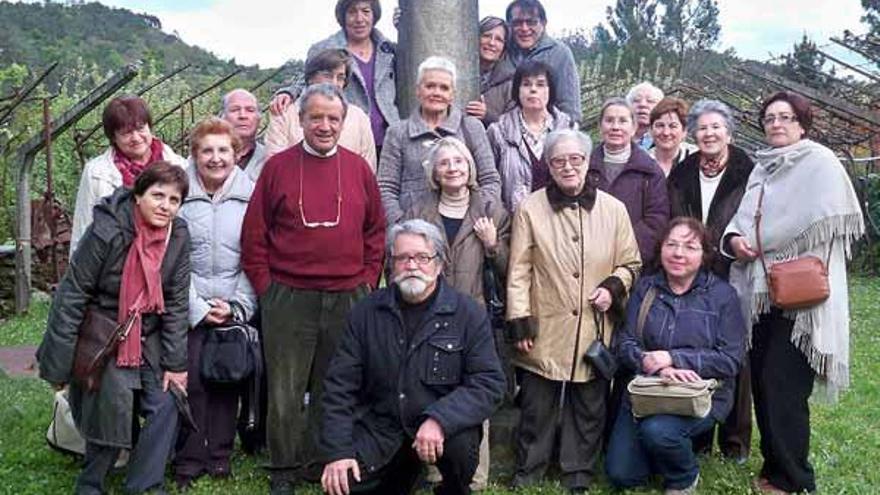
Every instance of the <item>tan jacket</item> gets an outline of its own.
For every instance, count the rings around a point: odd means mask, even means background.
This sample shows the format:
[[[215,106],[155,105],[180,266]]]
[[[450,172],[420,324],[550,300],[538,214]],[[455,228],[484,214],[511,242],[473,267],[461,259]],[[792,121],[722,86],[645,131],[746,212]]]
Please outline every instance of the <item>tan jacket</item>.
[[[376,148],[369,118],[363,110],[354,105],[349,105],[340,135],[337,144],[351,150],[365,159],[374,173],[376,172],[377,162]],[[275,154],[297,144],[303,140],[303,132],[299,118],[299,102],[297,101],[287,107],[281,116],[271,115],[264,139],[266,148],[266,161]]]
[[[510,236],[510,218],[499,199],[487,205],[481,195],[474,192],[470,195],[469,209],[455,238],[451,240],[447,239],[443,221],[438,209],[439,201],[439,192],[426,192],[404,215],[403,220],[419,218],[435,225],[440,231],[446,241],[448,258],[444,271],[444,276],[449,284],[456,289],[472,297],[482,305],[486,305],[483,290],[483,262],[487,257],[491,259],[495,268],[502,276],[506,273],[508,261]],[[497,230],[498,244],[493,253],[487,253],[473,228],[476,220],[486,215],[493,220]]]
[[[639,251],[627,211],[623,203],[599,190],[591,210],[568,204],[555,212],[545,188],[533,193],[524,200],[514,216],[508,277],[507,320],[529,319],[534,331],[534,348],[527,354],[517,353],[514,359],[516,365],[551,380],[583,382],[593,379],[593,370],[583,360],[586,349],[598,335],[588,297],[599,286],[620,289],[611,291],[618,298],[625,298],[641,266]],[[606,312],[604,341],[610,345],[612,326]]]

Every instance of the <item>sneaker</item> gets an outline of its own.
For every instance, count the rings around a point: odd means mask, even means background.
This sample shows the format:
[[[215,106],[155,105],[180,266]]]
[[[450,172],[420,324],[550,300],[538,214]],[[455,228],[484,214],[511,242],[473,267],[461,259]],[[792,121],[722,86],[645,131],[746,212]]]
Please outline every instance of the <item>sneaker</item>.
[[[692,495],[697,493],[696,489],[700,478],[699,472],[691,485],[685,488],[681,489],[664,489],[664,495]]]

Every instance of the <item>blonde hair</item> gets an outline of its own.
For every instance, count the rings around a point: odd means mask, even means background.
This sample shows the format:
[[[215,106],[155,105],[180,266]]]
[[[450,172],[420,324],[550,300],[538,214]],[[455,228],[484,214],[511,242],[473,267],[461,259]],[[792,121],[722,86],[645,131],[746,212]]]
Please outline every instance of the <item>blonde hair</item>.
[[[440,152],[445,149],[450,148],[456,151],[464,157],[468,164],[468,188],[476,191],[479,187],[477,183],[477,175],[475,161],[472,154],[465,143],[456,137],[448,136],[435,141],[423,163],[428,186],[430,190],[435,191],[440,190],[440,185],[435,177],[435,173],[437,158]]]

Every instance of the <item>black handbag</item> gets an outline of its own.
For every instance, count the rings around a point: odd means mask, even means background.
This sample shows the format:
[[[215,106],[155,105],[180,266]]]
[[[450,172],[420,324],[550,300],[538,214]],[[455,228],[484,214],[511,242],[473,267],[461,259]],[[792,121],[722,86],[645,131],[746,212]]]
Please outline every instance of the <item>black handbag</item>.
[[[224,325],[208,328],[201,355],[200,366],[200,374],[203,382],[221,385],[230,385],[239,384],[252,377],[258,368],[262,371],[262,359],[258,332],[254,327],[239,321],[234,320]]]
[[[585,353],[585,358],[588,362],[605,380],[610,381],[614,378],[618,368],[618,364],[617,359],[604,343],[604,317],[597,311],[593,308],[593,316],[598,334],[597,339],[592,342]]]

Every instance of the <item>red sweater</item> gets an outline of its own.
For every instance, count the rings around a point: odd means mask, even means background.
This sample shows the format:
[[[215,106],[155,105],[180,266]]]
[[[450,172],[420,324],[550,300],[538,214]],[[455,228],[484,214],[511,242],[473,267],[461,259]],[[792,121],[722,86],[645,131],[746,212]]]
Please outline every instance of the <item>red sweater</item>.
[[[273,280],[292,288],[334,291],[351,290],[362,284],[374,285],[379,277],[383,260],[386,222],[375,177],[368,165],[361,157],[340,146],[334,156],[322,158],[309,155],[300,144],[270,157],[261,172],[244,218],[241,238],[242,266],[258,294],[262,295]],[[301,168],[303,185],[302,200],[306,222],[334,222],[337,216],[337,195],[340,169],[342,198],[339,224],[334,227],[305,228],[299,206]]]

